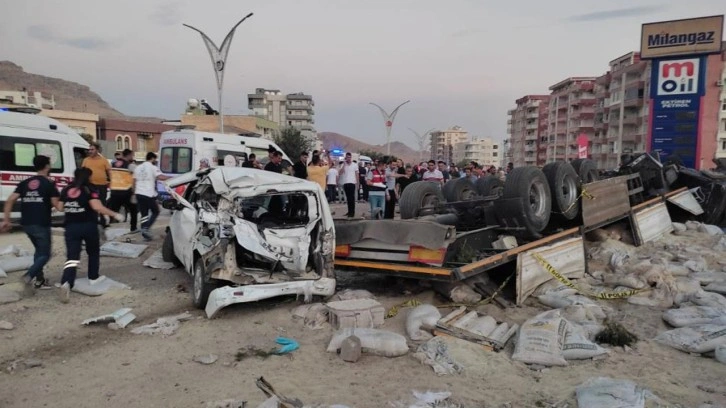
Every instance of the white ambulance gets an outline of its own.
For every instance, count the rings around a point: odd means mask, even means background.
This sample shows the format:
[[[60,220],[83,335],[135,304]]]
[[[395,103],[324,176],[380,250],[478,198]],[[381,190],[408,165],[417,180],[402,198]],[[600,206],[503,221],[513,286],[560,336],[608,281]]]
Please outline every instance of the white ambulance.
[[[53,119],[43,116],[30,113],[11,112],[0,108],[0,208],[4,207],[5,202],[20,182],[36,174],[33,164],[33,158],[37,155],[47,155],[51,161],[51,177],[56,183],[60,190],[72,180],[75,169],[80,166],[89,146],[87,142],[71,128]],[[20,205],[19,200],[15,205],[11,214],[11,219],[16,222],[20,217],[19,209]],[[57,215],[62,216],[62,212]]]

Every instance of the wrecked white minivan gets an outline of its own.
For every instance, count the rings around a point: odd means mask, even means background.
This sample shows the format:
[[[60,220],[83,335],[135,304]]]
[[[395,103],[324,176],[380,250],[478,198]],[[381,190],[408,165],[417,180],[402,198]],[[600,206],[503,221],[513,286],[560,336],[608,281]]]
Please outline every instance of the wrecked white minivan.
[[[193,301],[196,307],[204,309],[210,319],[222,308],[231,304],[255,301],[282,295],[303,295],[308,302],[313,295],[328,296],[335,292],[334,267],[335,232],[331,212],[323,191],[317,183],[258,169],[231,167],[220,167],[181,175],[167,181],[167,186],[172,198],[163,202],[163,207],[174,211],[172,215],[162,249],[164,260],[182,265],[193,277]],[[176,193],[174,187],[187,185],[182,197]]]

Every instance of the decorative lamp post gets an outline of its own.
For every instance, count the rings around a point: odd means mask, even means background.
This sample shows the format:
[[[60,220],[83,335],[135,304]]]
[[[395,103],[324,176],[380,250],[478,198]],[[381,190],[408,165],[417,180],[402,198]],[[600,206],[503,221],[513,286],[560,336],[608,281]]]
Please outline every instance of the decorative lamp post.
[[[419,162],[421,162],[423,158],[423,154],[425,145],[426,138],[435,128],[430,129],[425,132],[422,134],[420,134],[414,130],[410,128],[408,129],[416,136],[418,144],[419,150]]]
[[[387,156],[390,156],[390,145],[391,129],[396,115],[400,107],[411,101],[407,100],[399,105],[389,114],[380,106],[374,103],[369,103],[379,109],[381,113],[383,118],[386,131],[387,152]]]

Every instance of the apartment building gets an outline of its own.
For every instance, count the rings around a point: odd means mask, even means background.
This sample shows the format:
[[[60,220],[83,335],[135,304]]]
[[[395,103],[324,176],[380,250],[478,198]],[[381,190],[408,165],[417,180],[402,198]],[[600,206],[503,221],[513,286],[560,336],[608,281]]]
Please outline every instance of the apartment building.
[[[548,122],[546,138],[546,162],[565,161],[576,159],[578,155],[577,137],[583,135],[592,140],[594,133],[594,106],[596,102],[594,88],[597,77],[570,77],[548,88],[551,92],[548,109]]]
[[[248,94],[248,107],[254,116],[260,117],[269,120],[278,124],[280,128],[288,127],[293,127],[300,130],[303,135],[317,141],[317,133],[314,124],[314,101],[312,96],[301,92],[289,94],[283,94],[280,90],[272,89],[257,88],[254,94]]]
[[[594,118],[595,130],[590,149],[590,158],[596,161],[598,168],[609,169],[617,167],[620,161],[620,155],[629,153],[642,152],[646,150],[648,131],[650,72],[650,63],[646,61],[641,61],[637,52],[630,52],[609,62],[609,71],[595,80],[595,95],[597,99]]]
[[[546,135],[548,127],[549,101],[550,95],[527,95],[516,100],[516,108],[509,110],[508,130],[509,138],[507,153],[508,159],[517,167],[528,165],[542,166],[546,163],[547,147]]]
[[[25,90],[20,91],[8,90],[0,90],[0,103],[5,103],[13,105],[18,105],[31,107],[41,109],[48,109],[50,110],[55,109],[56,103],[53,95],[47,96],[42,94],[41,92],[35,91],[31,93]]]
[[[717,143],[716,158],[726,158],[726,65],[722,71],[720,82],[720,86],[721,90],[720,95],[720,107],[718,127],[717,138]]]
[[[436,130],[431,132],[430,140],[431,152],[431,159],[436,160],[442,160],[448,163],[457,163],[457,155],[459,161],[464,159],[463,143],[470,141],[469,133],[460,126],[454,126],[445,130]]]
[[[500,167],[502,158],[499,143],[490,138],[481,138],[462,143],[464,153],[463,160],[469,162],[474,161],[481,165]],[[454,160],[454,163],[457,163],[463,159]]]

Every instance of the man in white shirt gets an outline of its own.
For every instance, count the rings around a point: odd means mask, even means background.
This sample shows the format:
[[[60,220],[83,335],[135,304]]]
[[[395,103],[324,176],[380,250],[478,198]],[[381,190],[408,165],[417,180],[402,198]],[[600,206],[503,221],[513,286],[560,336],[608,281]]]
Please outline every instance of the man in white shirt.
[[[436,182],[442,185],[444,184],[444,177],[440,170],[436,169],[436,162],[433,160],[429,160],[427,164],[427,171],[423,173],[422,181]]]
[[[143,238],[147,241],[152,241],[152,236],[149,231],[159,213],[158,203],[156,201],[156,197],[158,193],[156,189],[156,180],[168,180],[170,177],[162,174],[156,164],[157,155],[152,152],[148,152],[146,156],[146,161],[134,169],[134,182],[135,194],[141,216],[141,231]]]
[[[329,168],[326,175],[327,196],[329,204],[335,202],[338,183],[339,179],[338,172],[334,160],[331,160],[329,164]]]
[[[348,208],[347,217],[351,218],[355,216],[355,193],[358,187],[359,179],[358,165],[352,162],[352,156],[350,152],[345,154],[345,160],[340,169],[340,176],[346,198],[347,206]]]

